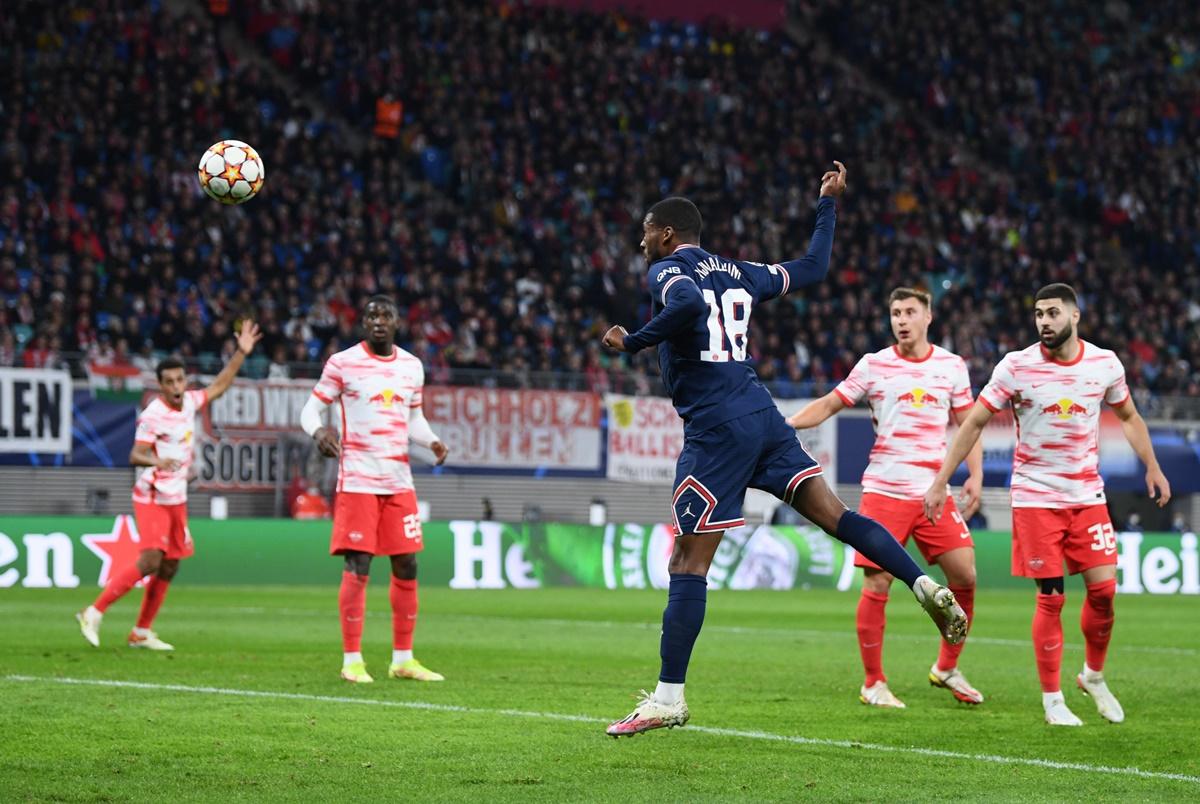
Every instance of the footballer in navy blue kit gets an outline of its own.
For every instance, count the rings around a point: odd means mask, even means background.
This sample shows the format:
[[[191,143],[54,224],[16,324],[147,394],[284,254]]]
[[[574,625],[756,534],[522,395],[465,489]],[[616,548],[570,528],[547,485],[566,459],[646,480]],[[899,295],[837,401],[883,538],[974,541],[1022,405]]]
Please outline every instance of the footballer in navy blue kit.
[[[877,522],[849,511],[821,478],[822,468],[804,449],[749,363],[749,323],[756,306],[824,279],[828,269],[836,222],[836,200],[846,188],[846,168],[838,162],[835,169],[822,176],[816,222],[808,253],[800,259],[774,264],[748,262],[712,254],[701,248],[702,215],[691,201],[677,196],[654,204],[644,217],[641,247],[649,265],[648,284],[652,299],[652,320],[632,334],[615,325],[604,336],[604,345],[627,354],[657,345],[662,379],[684,424],[685,441],[677,463],[672,509],[677,535],[669,564],[670,585],[660,644],[661,670],[655,693],[645,695],[631,714],[606,728],[615,737],[684,724],[690,718],[683,691],[687,666],[705,614],[708,569],[725,530],[746,524],[741,511],[747,487],[771,492],[822,529],[851,546],[909,586],[949,643],[958,643],[966,634],[966,617],[949,590],[925,576],[892,535]]]

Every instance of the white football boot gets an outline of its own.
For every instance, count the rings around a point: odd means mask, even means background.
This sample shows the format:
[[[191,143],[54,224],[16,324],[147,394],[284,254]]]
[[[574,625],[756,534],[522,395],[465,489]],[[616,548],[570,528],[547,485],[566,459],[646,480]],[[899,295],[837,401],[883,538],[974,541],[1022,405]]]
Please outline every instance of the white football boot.
[[[965,612],[949,589],[938,584],[928,576],[922,574],[911,589],[915,596],[937,627],[944,639],[951,645],[956,645],[966,638],[968,622]]]
[[[984,697],[979,691],[972,687],[960,670],[956,667],[946,671],[939,670],[936,663],[930,668],[929,679],[931,686],[938,687],[950,690],[956,699],[966,704],[977,705],[984,701]]]
[[[1046,723],[1053,726],[1082,726],[1083,722],[1067,707],[1062,691],[1055,693],[1043,693],[1043,702]]]
[[[652,694],[643,690],[637,706],[634,711],[624,718],[609,725],[606,730],[607,734],[616,738],[623,736],[632,736],[652,729],[681,727],[688,722],[690,715],[687,705],[682,696],[676,704],[664,704],[656,700]]]
[[[1103,718],[1113,723],[1121,723],[1125,719],[1123,709],[1118,701],[1108,688],[1101,672],[1090,670],[1085,663],[1084,671],[1076,676],[1076,684],[1084,694],[1092,697],[1099,713]]]
[[[88,643],[95,647],[100,647],[99,631],[103,616],[95,607],[90,605],[85,609],[76,613],[75,617],[79,625],[81,633]]]
[[[860,687],[860,701],[864,704],[884,708],[892,708],[903,709],[907,706],[891,692],[886,682],[881,680],[877,682],[869,688],[865,686]]]

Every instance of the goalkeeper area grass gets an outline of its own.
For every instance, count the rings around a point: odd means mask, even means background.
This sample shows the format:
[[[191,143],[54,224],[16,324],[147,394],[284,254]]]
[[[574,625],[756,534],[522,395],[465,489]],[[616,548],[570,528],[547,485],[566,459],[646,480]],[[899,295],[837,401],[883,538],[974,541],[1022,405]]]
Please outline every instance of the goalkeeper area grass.
[[[443,684],[387,680],[391,632],[386,586],[371,586],[363,650],[374,685],[343,683],[335,587],[188,587],[185,566],[154,627],[175,653],[132,650],[123,644],[141,599],[138,589],[112,607],[105,618],[99,650],[84,643],[72,614],[88,603],[96,590],[0,590],[0,797],[6,800],[107,801],[376,801],[946,800],[1197,800],[1200,796],[1200,745],[1195,668],[1200,647],[1200,597],[1120,596],[1106,676],[1128,715],[1125,724],[1107,724],[1073,684],[1084,658],[1078,619],[1080,596],[1069,591],[1065,614],[1064,689],[1069,706],[1086,722],[1082,729],[1045,726],[1029,634],[1035,592],[979,591],[975,624],[960,665],[987,702],[970,708],[926,680],[937,650],[936,632],[905,588],[893,586],[884,655],[890,685],[908,710],[875,710],[858,703],[862,675],[854,629],[855,594],[831,592],[712,592],[687,682],[691,724],[616,741],[603,733],[604,725],[630,712],[638,689],[652,689],[657,677],[659,620],[666,592],[600,592],[592,590],[464,591],[422,588],[416,656],[448,678]]]

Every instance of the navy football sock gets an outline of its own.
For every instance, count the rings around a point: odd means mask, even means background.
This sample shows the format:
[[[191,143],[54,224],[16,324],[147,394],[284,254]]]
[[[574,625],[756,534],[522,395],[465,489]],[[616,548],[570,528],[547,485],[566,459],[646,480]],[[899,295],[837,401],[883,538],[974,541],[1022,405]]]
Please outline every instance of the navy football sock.
[[[694,644],[701,629],[705,614],[707,583],[705,576],[690,574],[671,574],[670,579],[668,602],[663,614],[662,636],[660,642],[661,669],[659,680],[668,683],[684,684],[687,669]]]
[[[899,543],[884,527],[874,520],[852,511],[846,511],[838,521],[836,537],[843,542],[854,548],[865,557],[905,583],[911,588],[918,577],[925,574]]]

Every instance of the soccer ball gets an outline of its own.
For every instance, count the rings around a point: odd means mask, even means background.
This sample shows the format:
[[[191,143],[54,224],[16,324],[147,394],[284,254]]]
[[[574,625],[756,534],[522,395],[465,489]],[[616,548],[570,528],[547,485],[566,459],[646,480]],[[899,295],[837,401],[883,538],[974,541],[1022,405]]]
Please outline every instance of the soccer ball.
[[[252,147],[238,140],[223,140],[213,145],[205,152],[198,165],[198,179],[201,187],[207,195],[226,205],[240,204],[255,196],[263,184],[265,172],[262,159]]]

